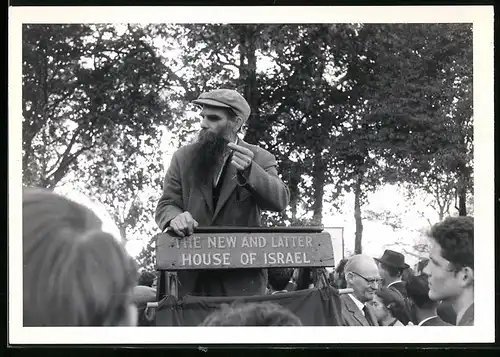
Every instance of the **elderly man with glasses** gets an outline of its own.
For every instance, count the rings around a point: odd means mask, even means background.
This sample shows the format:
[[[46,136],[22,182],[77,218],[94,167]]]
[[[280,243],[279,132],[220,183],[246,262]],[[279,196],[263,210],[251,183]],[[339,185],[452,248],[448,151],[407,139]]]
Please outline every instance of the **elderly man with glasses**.
[[[345,266],[345,277],[348,288],[353,288],[353,294],[341,295],[342,307],[342,318],[345,326],[377,326],[378,324],[371,308],[366,303],[372,300],[375,292],[380,287],[381,279],[376,262],[372,257],[361,254],[351,256]]]

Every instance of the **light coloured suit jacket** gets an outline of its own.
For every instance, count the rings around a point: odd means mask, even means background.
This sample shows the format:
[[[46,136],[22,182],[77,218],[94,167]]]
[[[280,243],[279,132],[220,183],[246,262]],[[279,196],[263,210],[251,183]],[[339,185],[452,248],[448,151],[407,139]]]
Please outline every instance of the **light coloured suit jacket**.
[[[216,207],[213,206],[213,189],[212,180],[204,180],[207,184],[203,184],[199,177],[194,177],[190,165],[196,155],[194,144],[186,145],[175,152],[164,180],[163,193],[157,205],[155,216],[156,223],[162,231],[168,226],[171,220],[184,211],[188,211],[201,226],[226,226],[257,227],[261,225],[261,210],[283,211],[289,203],[289,190],[279,177],[276,169],[277,163],[273,155],[260,147],[239,140],[237,144],[252,150],[254,156],[250,171],[246,178],[239,174],[234,166],[229,163],[223,181]],[[267,278],[265,271],[258,269],[222,270],[178,272],[179,284],[179,296],[190,294],[208,296],[235,296],[264,294]]]
[[[371,326],[368,320],[369,318],[373,326],[378,326],[378,323],[371,308],[368,305],[368,316],[365,316],[352,299],[348,294],[344,294],[340,296],[341,303],[341,307],[342,319],[345,326]]]

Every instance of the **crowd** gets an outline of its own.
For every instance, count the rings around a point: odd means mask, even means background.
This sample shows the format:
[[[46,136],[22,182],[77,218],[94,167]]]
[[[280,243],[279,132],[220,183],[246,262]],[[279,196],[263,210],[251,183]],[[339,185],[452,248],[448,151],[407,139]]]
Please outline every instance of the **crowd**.
[[[341,261],[329,277],[324,269],[301,268],[237,269],[178,271],[178,296],[225,297],[261,296],[283,294],[299,290],[333,288],[338,292],[345,288],[344,294],[338,294],[341,314],[337,325],[353,326],[472,325],[474,320],[474,276],[473,217],[450,217],[432,227],[429,235],[432,243],[429,259],[420,263],[415,274],[411,271],[402,254],[388,249],[379,259],[360,254]],[[23,317],[25,326],[130,326],[151,324],[146,303],[160,299],[156,287],[158,276],[150,271],[139,274],[134,260],[113,236],[103,231],[101,220],[87,208],[47,190],[26,187],[23,192]],[[193,102],[201,107],[201,129],[195,142],[181,147],[174,154],[164,180],[162,192],[155,211],[155,219],[159,229],[164,232],[169,230],[181,238],[193,233],[198,226],[224,226],[257,227],[261,225],[261,210],[282,212],[290,201],[290,191],[278,175],[276,159],[269,151],[241,140],[238,135],[251,113],[249,104],[238,92],[228,89],[217,89],[202,94]],[[212,312],[203,322],[203,326],[224,325],[301,325],[301,320],[290,311],[276,303],[261,302],[257,303],[232,303]]]
[[[157,274],[145,271],[139,274],[134,260],[114,237],[103,231],[100,219],[86,207],[47,190],[28,188],[23,191],[23,280],[24,326],[129,326],[150,324],[144,316],[146,303],[157,299],[156,287]],[[473,219],[469,217],[450,217],[434,226],[430,232],[431,249],[429,258],[421,261],[414,271],[406,264],[402,253],[386,250],[380,259],[361,254],[340,261],[333,273],[328,276],[320,269],[268,268],[267,294],[272,295],[319,287],[323,281],[337,289],[350,289],[341,296],[342,326],[431,326],[474,325]],[[302,322],[292,313],[275,302],[224,305],[205,319],[202,326],[243,325],[266,326],[299,326]]]

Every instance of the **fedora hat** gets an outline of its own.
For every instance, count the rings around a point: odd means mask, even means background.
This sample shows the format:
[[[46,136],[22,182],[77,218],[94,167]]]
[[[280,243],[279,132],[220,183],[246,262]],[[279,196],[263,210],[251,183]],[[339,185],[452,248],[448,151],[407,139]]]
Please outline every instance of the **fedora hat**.
[[[405,263],[404,259],[405,259],[403,254],[390,250],[385,250],[381,258],[373,258],[377,261],[385,265],[397,268],[405,269],[409,267],[409,265]]]

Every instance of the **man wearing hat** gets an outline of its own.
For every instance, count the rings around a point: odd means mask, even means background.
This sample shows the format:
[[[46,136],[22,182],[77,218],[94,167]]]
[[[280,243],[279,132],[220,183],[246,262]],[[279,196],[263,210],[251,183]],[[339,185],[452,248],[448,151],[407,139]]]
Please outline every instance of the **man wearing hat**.
[[[193,103],[201,106],[201,128],[196,142],[182,147],[174,153],[164,180],[163,193],[157,205],[155,216],[156,223],[162,231],[170,229],[181,237],[192,234],[197,226],[237,226],[252,227],[260,226],[261,210],[283,211],[289,203],[289,190],[279,177],[277,171],[277,163],[273,155],[260,147],[246,143],[238,137],[238,133],[250,115],[250,108],[247,102],[238,92],[228,89],[218,89],[201,94]],[[224,296],[260,295],[265,293],[267,278],[265,270],[259,269],[238,269],[240,270],[182,271],[178,272],[179,286],[179,295]]]
[[[391,250],[385,250],[381,258],[374,258],[378,263],[380,274],[383,280],[383,285],[388,288],[391,288],[398,291],[405,299],[407,295],[405,284],[401,278],[403,270],[409,267],[409,265],[405,263],[404,255],[398,252]]]

